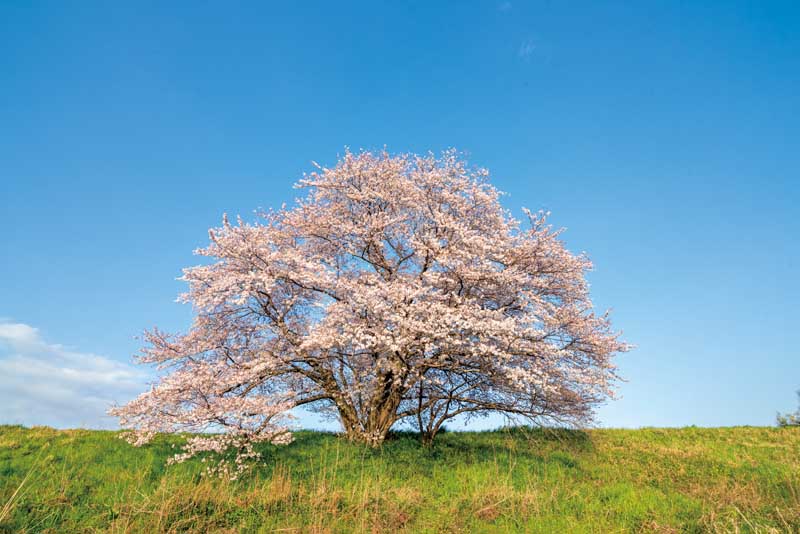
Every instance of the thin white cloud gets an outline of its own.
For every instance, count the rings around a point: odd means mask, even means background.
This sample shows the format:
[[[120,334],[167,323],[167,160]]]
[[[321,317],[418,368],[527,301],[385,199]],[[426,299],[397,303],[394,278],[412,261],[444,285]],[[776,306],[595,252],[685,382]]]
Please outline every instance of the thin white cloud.
[[[45,425],[61,428],[116,428],[116,420],[105,413],[114,402],[125,402],[145,390],[149,375],[145,370],[98,355],[70,350],[61,345],[45,342],[37,329],[26,324],[0,321],[0,423],[14,423],[28,425]]]

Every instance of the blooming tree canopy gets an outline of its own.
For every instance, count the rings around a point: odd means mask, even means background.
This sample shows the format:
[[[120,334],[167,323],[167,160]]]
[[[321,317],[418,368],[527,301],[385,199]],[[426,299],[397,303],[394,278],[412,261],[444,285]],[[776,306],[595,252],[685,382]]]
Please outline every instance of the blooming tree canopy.
[[[284,415],[290,408],[305,406],[336,414],[349,438],[375,445],[381,444],[391,427],[403,419],[415,425],[431,440],[444,421],[460,414],[501,413],[579,423],[590,421],[594,406],[611,396],[616,378],[613,355],[628,348],[610,328],[607,314],[594,314],[584,274],[592,266],[586,256],[569,253],[542,213],[527,213],[524,224],[505,212],[485,170],[469,168],[455,151],[447,151],[441,157],[347,152],[333,168],[319,168],[296,184],[308,194],[293,207],[262,213],[256,223],[239,222],[210,230],[210,245],[196,252],[212,261],[183,271],[190,290],[181,299],[192,304],[197,314],[188,333],[173,336],[154,329],[139,359],[167,371],[157,384],[127,405],[112,410],[140,444],[157,432],[220,430],[226,432],[195,437],[182,457],[201,451],[234,448],[248,456],[253,441],[289,441]]]

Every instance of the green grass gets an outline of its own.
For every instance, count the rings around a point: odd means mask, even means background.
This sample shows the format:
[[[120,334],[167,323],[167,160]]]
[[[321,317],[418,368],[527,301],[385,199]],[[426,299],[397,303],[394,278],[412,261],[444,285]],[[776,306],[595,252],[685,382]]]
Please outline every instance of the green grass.
[[[133,448],[112,432],[0,426],[0,532],[437,532],[500,532],[561,533],[584,532],[800,532],[800,428],[758,428],[603,430],[580,432],[517,429],[512,431],[442,434],[432,450],[423,449],[411,434],[398,434],[380,449],[370,450],[325,433],[298,432],[295,443],[285,447],[264,446],[264,460],[250,475],[234,482],[200,477],[201,461],[165,466],[180,437],[164,436],[144,448]]]

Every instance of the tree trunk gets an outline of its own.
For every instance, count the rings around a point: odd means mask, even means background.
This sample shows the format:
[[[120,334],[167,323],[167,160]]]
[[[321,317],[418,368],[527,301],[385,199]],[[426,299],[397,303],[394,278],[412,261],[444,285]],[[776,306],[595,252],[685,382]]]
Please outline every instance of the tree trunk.
[[[354,411],[347,407],[339,407],[340,419],[348,439],[356,442],[363,443],[372,447],[379,447],[385,440],[391,428],[397,420],[397,409],[399,405],[399,400],[390,398],[374,408],[363,422],[358,420]]]
[[[371,447],[379,447],[383,443],[389,432],[394,421],[377,425],[370,425],[362,429],[359,424],[353,425],[345,424],[343,420],[343,425],[345,428],[345,434],[348,439],[352,441],[365,444]]]
[[[403,393],[395,387],[394,374],[390,371],[380,377],[380,384],[371,400],[366,414],[359,412],[342,397],[341,402],[337,402],[340,419],[348,439],[374,447],[378,447],[383,443],[391,428],[398,419],[397,412],[402,400]]]

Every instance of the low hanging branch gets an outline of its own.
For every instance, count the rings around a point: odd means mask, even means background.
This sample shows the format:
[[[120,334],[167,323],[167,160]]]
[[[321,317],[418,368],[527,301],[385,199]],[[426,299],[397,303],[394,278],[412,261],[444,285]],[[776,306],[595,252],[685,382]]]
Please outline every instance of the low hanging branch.
[[[157,432],[193,431],[205,434],[191,439],[178,461],[200,453],[234,451],[234,467],[220,467],[225,474],[236,473],[254,455],[252,442],[290,442],[285,413],[300,405],[335,414],[350,439],[380,446],[392,426],[405,417],[431,441],[445,420],[457,415],[496,412],[577,423],[590,421],[594,406],[613,395],[613,355],[628,348],[611,329],[607,315],[594,315],[584,274],[592,266],[586,256],[569,253],[542,213],[527,213],[525,224],[511,218],[499,203],[499,192],[487,182],[487,171],[469,169],[453,150],[440,157],[347,152],[334,168],[319,168],[297,184],[309,194],[293,207],[263,213],[257,223],[228,223],[210,231],[211,245],[196,252],[213,262],[183,271],[190,290],[182,298],[196,309],[195,321],[187,334],[171,336],[156,330],[149,333],[139,361],[156,365],[165,372],[159,383],[127,405],[113,409],[135,444],[145,443]]]

